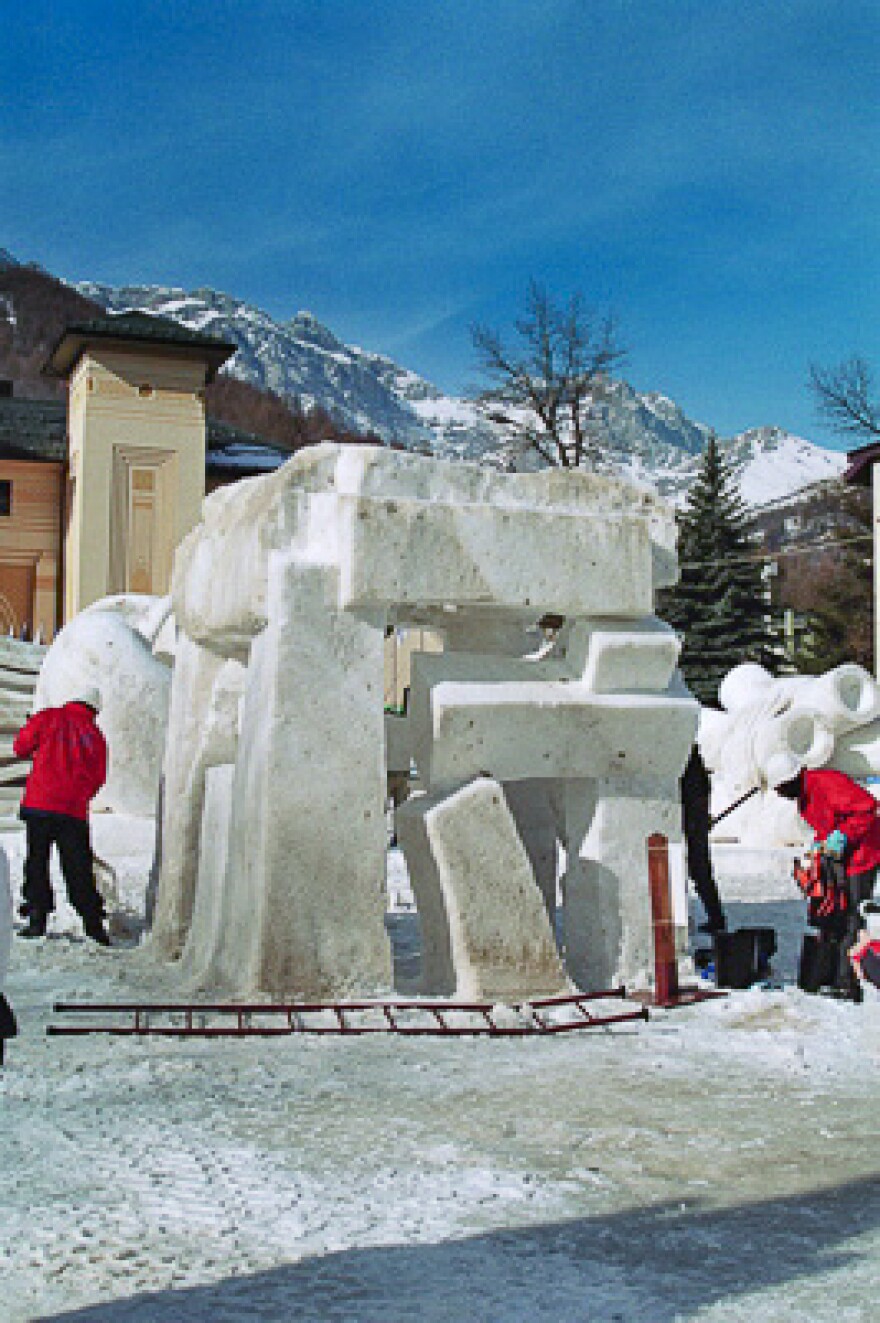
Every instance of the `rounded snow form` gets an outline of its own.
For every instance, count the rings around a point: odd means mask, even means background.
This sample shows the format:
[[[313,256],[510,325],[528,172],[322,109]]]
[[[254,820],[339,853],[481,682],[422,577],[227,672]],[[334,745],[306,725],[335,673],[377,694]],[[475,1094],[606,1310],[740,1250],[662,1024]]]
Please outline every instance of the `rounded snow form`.
[[[139,614],[126,599],[112,599],[105,605],[101,601],[77,616],[60,631],[46,655],[35,690],[35,709],[64,705],[92,686],[101,691],[100,726],[108,742],[108,781],[93,803],[94,808],[136,815],[149,815],[155,812],[167,727],[171,669],[153,654],[151,643],[135,626],[157,599],[144,598],[145,609]]]
[[[880,686],[862,666],[846,663],[818,676],[786,676],[775,678],[755,663],[746,663],[731,670],[719,686],[719,700],[725,711],[701,710],[699,737],[701,751],[712,776],[712,810],[717,815],[754,786],[762,791],[725,818],[717,839],[760,841],[767,846],[803,844],[806,830],[793,804],[772,793],[774,787],[795,777],[801,770],[829,766],[861,779],[880,777]]]

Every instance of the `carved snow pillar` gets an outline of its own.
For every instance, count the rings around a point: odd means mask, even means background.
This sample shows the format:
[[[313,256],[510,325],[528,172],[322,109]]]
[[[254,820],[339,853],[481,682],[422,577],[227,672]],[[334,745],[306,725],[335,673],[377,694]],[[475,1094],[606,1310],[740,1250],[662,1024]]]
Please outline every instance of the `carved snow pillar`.
[[[204,798],[205,767],[202,757],[203,730],[211,704],[214,682],[225,660],[182,635],[179,640],[172,680],[164,770],[161,870],[151,939],[163,953],[176,958],[181,952],[189,931],[199,867],[199,841]]]
[[[582,988],[589,990],[620,985],[650,987],[653,981],[652,927],[647,867],[647,837],[653,832],[662,832],[672,843],[681,841],[681,817],[678,783],[647,778],[620,779],[600,778],[586,785],[582,782],[566,786],[568,867],[563,881],[565,953],[568,972]]]
[[[384,927],[385,875],[383,664],[384,617],[369,618],[335,609],[337,571],[320,565],[302,564],[282,552],[269,557],[268,626],[252,646],[234,782],[222,942],[211,973],[234,987],[284,997],[329,998],[380,991],[391,983],[390,948]]]

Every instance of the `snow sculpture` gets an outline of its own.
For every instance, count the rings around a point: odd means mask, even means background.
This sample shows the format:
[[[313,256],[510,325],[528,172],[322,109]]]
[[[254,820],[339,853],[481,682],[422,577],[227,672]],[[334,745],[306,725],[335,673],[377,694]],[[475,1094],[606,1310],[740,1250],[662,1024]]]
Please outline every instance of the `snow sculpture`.
[[[555,905],[557,838],[567,850],[563,886],[566,964],[570,975],[587,988],[620,980],[649,982],[652,954],[645,840],[652,830],[680,839],[677,782],[696,731],[697,704],[674,676],[679,643],[653,615],[653,592],[675,580],[674,523],[660,500],[620,482],[577,471],[508,475],[376,448],[324,444],[301,452],[276,473],[221,489],[205,500],[203,521],[177,551],[172,592],[177,638],[164,775],[163,857],[152,940],[160,952],[176,957],[199,986],[278,996],[335,997],[386,990],[392,977],[384,921],[386,777],[415,762],[418,792],[398,809],[398,828],[422,914],[426,991],[490,997],[556,992],[566,984],[547,914]],[[440,631],[447,651],[415,656],[407,717],[383,716],[383,639],[398,625]],[[551,644],[536,625],[548,613],[564,622]]]
[[[103,697],[99,723],[109,743],[109,766],[107,783],[94,801],[94,808],[150,817],[154,815],[165,745],[171,678],[170,666],[153,655],[150,631],[157,632],[170,611],[170,599],[129,596],[104,599],[79,614],[59,632],[45,656],[35,691],[34,710],[64,704],[85,684],[97,684]]]
[[[753,787],[760,787],[760,792],[723,820],[716,832],[718,839],[753,841],[765,846],[807,843],[813,835],[799,817],[795,805],[773,793],[772,787],[795,776],[803,768],[833,767],[856,777],[880,774],[880,688],[865,668],[847,663],[816,677],[798,676],[772,677],[764,668],[749,662],[731,670],[719,686],[719,700],[724,710],[702,709],[698,739],[707,766],[712,774],[712,809],[718,814]]]

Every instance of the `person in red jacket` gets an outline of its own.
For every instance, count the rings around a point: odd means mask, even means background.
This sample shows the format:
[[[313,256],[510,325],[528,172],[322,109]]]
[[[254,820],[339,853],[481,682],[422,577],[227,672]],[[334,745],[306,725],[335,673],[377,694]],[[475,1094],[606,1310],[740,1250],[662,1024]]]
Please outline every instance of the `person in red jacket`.
[[[28,924],[19,934],[25,938],[45,936],[48,915],[55,907],[49,871],[51,846],[57,847],[70,902],[82,918],[86,935],[103,946],[111,944],[104,925],[104,905],[95,883],[88,817],[89,803],[107,779],[107,745],[95,721],[100,707],[100,692],[88,685],[60,708],[47,708],[33,715],[19,731],[13,746],[16,757],[34,760],[20,808],[28,837],[22,912],[28,916]]]
[[[776,787],[778,795],[797,800],[800,815],[814,831],[827,856],[827,866],[832,870],[835,881],[846,891],[847,909],[840,919],[839,931],[834,934],[839,949],[837,989],[860,1000],[860,990],[847,956],[858,936],[860,925],[860,905],[872,897],[880,861],[880,806],[872,794],[843,773],[830,769],[802,770],[794,779]]]

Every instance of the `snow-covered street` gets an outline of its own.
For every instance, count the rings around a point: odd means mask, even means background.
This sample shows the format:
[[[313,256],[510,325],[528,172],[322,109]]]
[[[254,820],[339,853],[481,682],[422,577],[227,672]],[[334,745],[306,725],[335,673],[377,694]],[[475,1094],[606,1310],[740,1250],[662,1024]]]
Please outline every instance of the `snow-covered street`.
[[[880,1254],[880,1136],[876,1091],[880,1062],[880,1002],[857,1005],[806,996],[791,986],[804,909],[788,877],[720,874],[732,924],[769,924],[781,931],[774,975],[785,987],[753,990],[635,1024],[544,1040],[318,1039],[191,1041],[44,1037],[53,1000],[173,996],[169,975],[132,946],[104,951],[82,941],[75,918],[61,905],[49,939],[15,946],[7,992],[21,1023],[0,1079],[0,1315],[5,1323],[56,1317],[80,1320],[464,1320],[861,1320],[873,1315]],[[388,922],[398,952],[406,956],[413,916],[393,915]],[[16,880],[21,838],[8,837]]]

